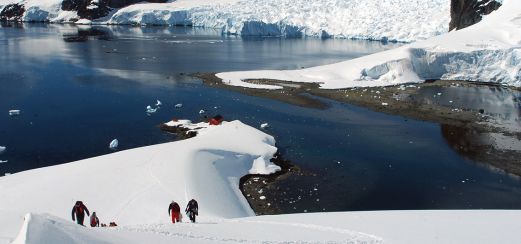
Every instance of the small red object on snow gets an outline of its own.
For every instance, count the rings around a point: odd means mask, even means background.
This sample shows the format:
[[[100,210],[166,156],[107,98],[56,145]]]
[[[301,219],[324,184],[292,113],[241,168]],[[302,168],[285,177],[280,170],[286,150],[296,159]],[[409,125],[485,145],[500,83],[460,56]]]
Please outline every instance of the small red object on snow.
[[[209,120],[209,124],[212,125],[217,125],[221,124],[224,118],[220,115],[217,115],[215,116]]]

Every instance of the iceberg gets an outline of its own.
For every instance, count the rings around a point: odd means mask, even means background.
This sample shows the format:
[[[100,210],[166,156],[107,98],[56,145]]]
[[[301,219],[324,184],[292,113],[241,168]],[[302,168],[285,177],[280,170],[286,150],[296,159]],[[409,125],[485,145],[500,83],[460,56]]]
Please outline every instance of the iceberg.
[[[154,113],[156,112],[158,108],[152,108],[149,104],[146,108],[146,112],[149,114]]]
[[[269,125],[268,123],[262,123],[260,126],[261,129],[264,129],[270,126]]]
[[[114,139],[110,142],[109,147],[109,148],[113,150],[117,149],[117,148],[119,145],[119,141],[116,139]]]
[[[9,110],[9,115],[12,116],[20,115],[21,111],[19,110]]]

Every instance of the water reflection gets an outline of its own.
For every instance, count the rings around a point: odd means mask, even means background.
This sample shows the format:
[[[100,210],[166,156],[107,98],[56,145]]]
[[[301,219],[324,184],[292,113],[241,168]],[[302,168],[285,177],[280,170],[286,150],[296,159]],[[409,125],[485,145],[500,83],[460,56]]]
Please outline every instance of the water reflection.
[[[73,33],[64,33],[63,36],[63,40],[66,42],[84,42],[88,41],[89,38],[94,37],[98,40],[110,40],[111,36],[111,33],[108,28],[98,27],[91,27],[89,28],[78,28],[77,33],[71,34]]]
[[[488,86],[484,85],[478,86],[463,87],[458,85],[452,85],[448,87],[428,87],[421,89],[417,95],[415,95],[415,99],[423,101],[425,103],[433,103],[457,109],[470,110],[481,113],[490,121],[490,126],[499,126],[513,132],[521,132],[521,92],[510,88],[497,86]]]

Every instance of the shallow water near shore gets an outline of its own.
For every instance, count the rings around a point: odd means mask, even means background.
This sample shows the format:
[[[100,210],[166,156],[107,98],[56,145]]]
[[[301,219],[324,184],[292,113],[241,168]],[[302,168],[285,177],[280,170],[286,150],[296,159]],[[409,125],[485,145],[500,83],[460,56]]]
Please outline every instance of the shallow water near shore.
[[[273,185],[270,191],[261,193],[267,197],[264,203],[279,207],[281,212],[411,209],[521,208],[521,179],[486,168],[452,149],[444,136],[442,125],[374,112],[355,106],[329,101],[330,107],[324,110],[301,107],[206,86],[198,79],[185,75],[192,72],[213,72],[256,69],[294,69],[335,62],[398,46],[376,42],[340,40],[257,38],[221,37],[217,31],[191,28],[79,27],[63,25],[12,25],[0,28],[0,146],[8,147],[0,159],[9,161],[0,165],[0,175],[112,153],[108,146],[111,140],[118,138],[121,150],[176,140],[174,136],[160,131],[157,125],[174,117],[199,120],[201,108],[209,115],[221,114],[228,120],[238,119],[257,128],[263,123],[269,123],[268,133],[274,136],[285,157],[301,167],[306,176],[292,176]],[[145,107],[156,103],[157,98],[163,103],[156,113],[146,114]],[[8,116],[9,109],[21,109],[20,116]],[[175,108],[175,104],[183,104],[182,108]]]

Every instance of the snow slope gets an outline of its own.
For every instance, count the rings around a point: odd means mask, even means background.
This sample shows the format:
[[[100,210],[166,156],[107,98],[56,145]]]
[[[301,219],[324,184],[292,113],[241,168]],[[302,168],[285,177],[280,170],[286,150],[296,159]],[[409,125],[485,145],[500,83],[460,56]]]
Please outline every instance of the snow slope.
[[[421,40],[447,32],[450,20],[450,0],[339,0],[221,0],[217,1],[209,0],[184,0],[170,1],[166,3],[139,3],[115,11],[109,16],[93,22],[85,20],[78,20],[75,12],[60,10],[61,0],[0,0],[0,9],[8,3],[24,2],[27,10],[22,19],[26,21],[37,21],[66,22],[74,19],[80,24],[129,24],[152,25],[188,25],[220,29],[223,34],[228,34],[248,36],[306,36],[347,38],[409,42]]]
[[[320,83],[322,88],[331,89],[355,87],[382,86],[413,82],[420,82],[427,79],[464,80],[499,83],[517,87],[521,87],[521,1],[511,0],[504,0],[503,5],[498,10],[483,18],[481,22],[464,29],[410,44],[399,48],[359,58],[338,63],[299,70],[277,71],[271,70],[221,73],[216,75],[226,84],[256,88],[275,89],[279,87],[256,85],[243,82],[242,80],[260,78],[284,80],[299,82],[315,82]]]
[[[244,218],[224,219],[213,222],[204,222],[196,223],[139,225],[114,228],[85,228],[65,220],[45,214],[34,214],[28,215],[20,232],[13,243],[17,244],[22,243],[123,243],[127,244],[138,243],[244,243],[322,243],[413,244],[450,243],[467,244],[490,243],[516,243],[519,238],[518,231],[521,225],[518,220],[521,216],[521,211],[511,210],[432,211],[385,211],[361,212],[316,213],[250,217]]]
[[[238,121],[228,122],[218,126],[210,126],[179,121],[178,123],[200,128],[196,137],[181,141],[133,149],[61,165],[31,170],[0,177],[0,243],[126,243],[237,243],[400,243],[512,243],[518,240],[518,231],[521,227],[521,211],[512,210],[506,211],[477,210],[473,211],[394,211],[315,213],[269,216],[255,216],[238,189],[238,178],[248,173],[254,161],[269,158],[276,151],[274,138]],[[102,223],[114,221],[119,225],[114,228],[93,228],[79,226],[70,220],[70,212],[75,200],[83,200],[91,212],[95,210]],[[197,224],[185,223],[171,224],[166,210],[171,200],[176,200],[183,208],[190,198],[197,198],[200,208]]]
[[[39,212],[48,213],[66,219],[70,219],[70,212],[75,201],[82,200],[91,211],[96,211],[105,222],[115,221],[122,224],[168,223],[167,206],[173,199],[183,206],[193,197],[201,202],[200,210],[206,219],[242,217],[255,215],[239,189],[239,178],[249,173],[255,159],[263,158],[270,166],[269,160],[277,150],[273,137],[238,121],[233,121],[217,126],[211,126],[197,137],[186,140],[134,149],[61,165],[25,171],[0,178],[0,226],[21,226],[23,217],[27,212]],[[8,235],[9,228],[0,228],[0,236]]]

